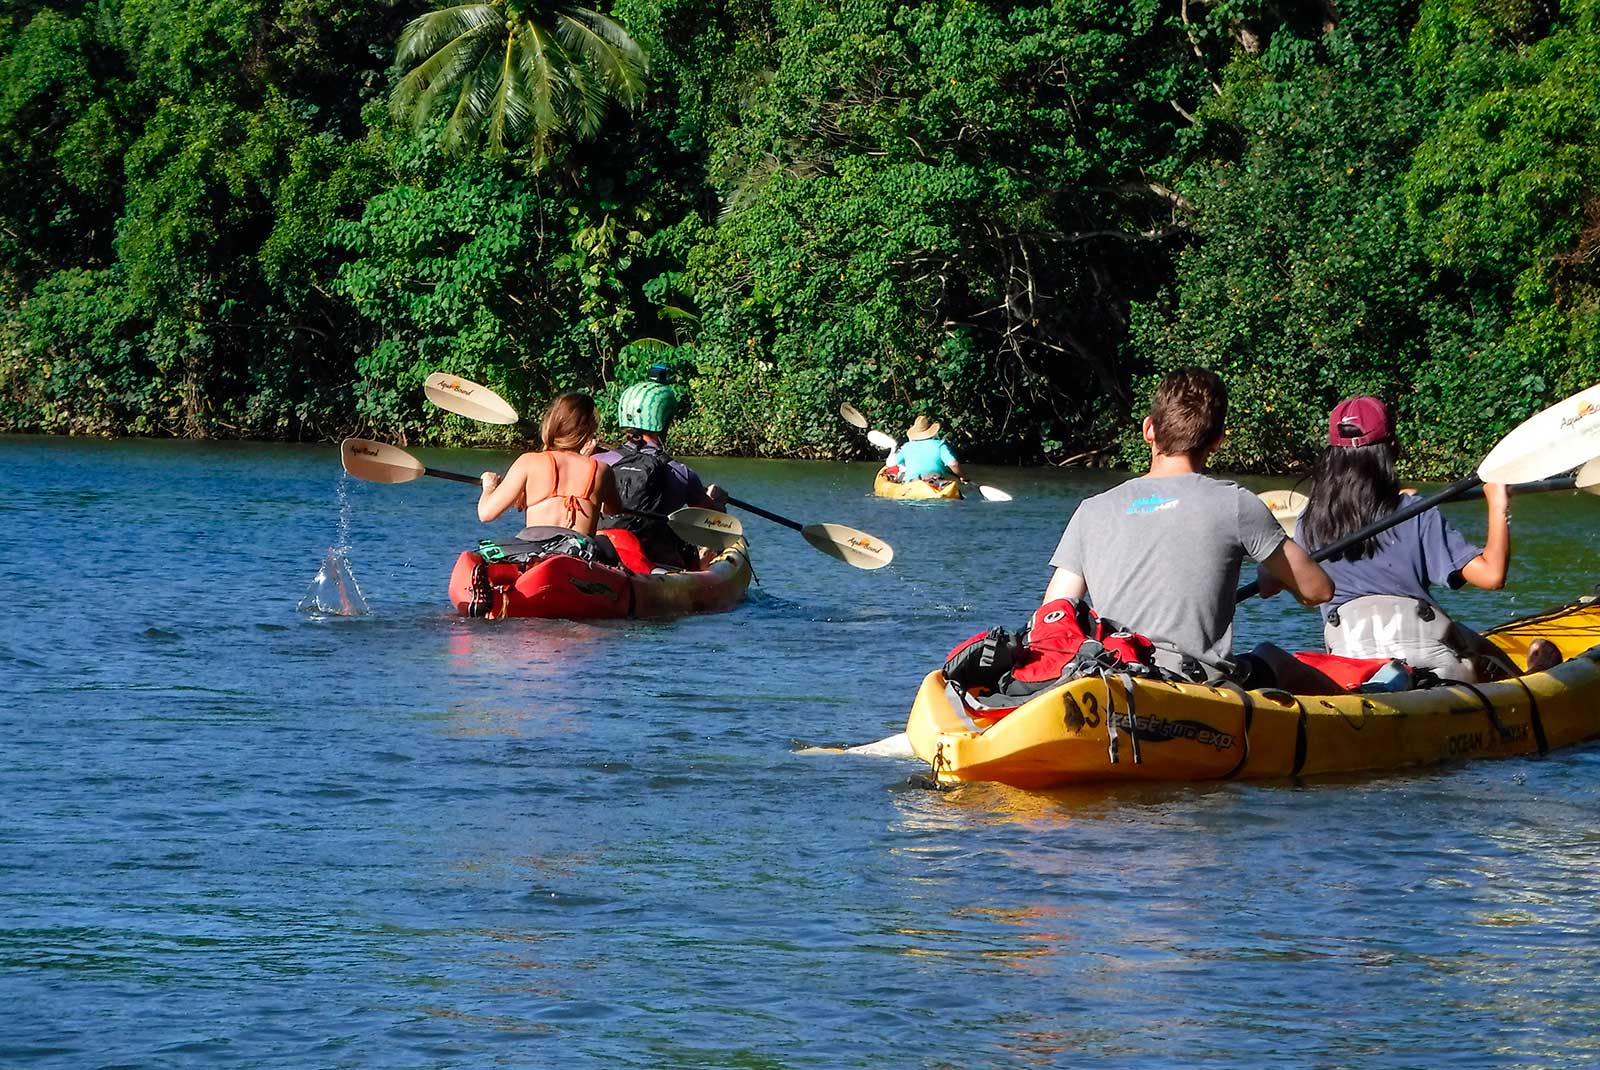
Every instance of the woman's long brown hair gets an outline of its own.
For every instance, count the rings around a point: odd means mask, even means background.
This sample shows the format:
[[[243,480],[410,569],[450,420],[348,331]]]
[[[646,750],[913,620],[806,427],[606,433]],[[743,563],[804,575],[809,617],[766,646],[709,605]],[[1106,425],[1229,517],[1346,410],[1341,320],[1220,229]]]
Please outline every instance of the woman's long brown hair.
[[[541,423],[541,441],[544,450],[578,451],[596,432],[599,425],[594,399],[586,393],[570,392],[558,396],[550,405]]]

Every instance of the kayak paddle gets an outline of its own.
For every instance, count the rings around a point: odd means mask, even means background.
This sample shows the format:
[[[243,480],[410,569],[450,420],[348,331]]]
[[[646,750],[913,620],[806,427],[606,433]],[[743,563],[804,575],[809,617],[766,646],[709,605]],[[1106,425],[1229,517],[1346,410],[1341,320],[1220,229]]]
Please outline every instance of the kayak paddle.
[[[341,459],[345,472],[364,481],[388,484],[404,483],[426,476],[482,486],[478,477],[427,467],[413,455],[398,447],[369,440],[350,438],[341,442]],[[737,518],[718,511],[696,507],[684,507],[665,517],[649,513],[636,514],[667,520],[674,532],[687,541],[722,552],[743,542],[742,524]]]
[[[728,503],[801,533],[804,539],[816,549],[859,569],[874,570],[884,567],[893,560],[894,552],[889,544],[865,532],[839,524],[821,523],[806,525],[730,496]]]
[[[467,475],[429,468],[407,451],[388,444],[356,438],[346,438],[341,443],[341,461],[345,472],[357,478],[373,483],[395,484],[409,482],[423,476],[429,476],[482,486],[479,478]]]
[[[730,503],[801,532],[806,541],[814,547],[855,567],[870,570],[883,567],[892,561],[894,551],[888,544],[865,532],[835,524],[803,525],[730,497]],[[476,419],[487,419],[479,413],[497,413],[510,419],[488,421],[513,423],[519,418],[514,409],[487,389],[469,381],[436,373],[428,382],[441,378],[452,380],[455,388],[424,389],[428,399],[441,408]],[[721,550],[727,546],[707,538],[727,539],[726,530],[718,528],[713,518],[727,515],[714,510],[687,507],[674,512],[669,520],[688,512],[697,534],[689,536],[674,523],[674,530],[688,542]],[[443,474],[425,469],[406,477]],[[726,518],[737,526],[737,534],[742,538],[742,527],[736,518]],[[857,412],[863,426],[867,421]]]
[[[874,429],[868,431],[866,436],[869,443],[883,450],[888,454],[892,454],[898,447],[897,440],[883,432]]]
[[[1576,490],[1600,496],[1600,457],[1586,463],[1574,473],[1535,481],[1513,484],[1508,487],[1508,491],[1512,496],[1555,491]],[[1482,497],[1482,487],[1475,487],[1461,497],[1467,499]]]
[[[495,393],[485,387],[446,373],[432,373],[424,382],[425,397],[439,407],[481,422],[500,425],[513,425],[519,418],[515,410]]]
[[[1541,481],[1566,470],[1581,466],[1590,472],[1590,462],[1600,458],[1600,383],[1530,416],[1500,440],[1479,465],[1477,471],[1312,553],[1313,561],[1324,561],[1435,506],[1463,497],[1487,482],[1514,484]],[[1258,581],[1242,585],[1235,594],[1241,602],[1259,593]]]
[[[1292,490],[1271,490],[1261,492],[1257,495],[1268,508],[1285,532],[1293,536],[1298,518],[1305,510],[1308,500],[1305,494]]]
[[[1509,485],[1507,489],[1510,496],[1522,496],[1530,494],[1574,490],[1600,495],[1600,457],[1587,463],[1576,473]],[[1303,514],[1308,502],[1307,496],[1297,491],[1271,490],[1257,493],[1259,498],[1266,504],[1285,531],[1292,536],[1298,519]],[[1458,500],[1469,500],[1483,497],[1483,488],[1479,486],[1462,494]]]

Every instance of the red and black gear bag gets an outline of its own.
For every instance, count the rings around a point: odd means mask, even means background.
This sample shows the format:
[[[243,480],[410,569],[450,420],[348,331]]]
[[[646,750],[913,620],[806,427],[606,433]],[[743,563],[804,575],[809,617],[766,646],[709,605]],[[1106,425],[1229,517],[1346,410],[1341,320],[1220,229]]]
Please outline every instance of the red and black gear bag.
[[[1012,636],[1005,628],[995,627],[965,640],[954,648],[947,657],[943,671],[945,678],[970,691],[993,691],[997,689],[1003,676],[1012,670],[1019,639]]]
[[[1031,692],[1066,675],[1099,668],[1114,672],[1139,667],[1154,669],[1152,640],[1099,616],[1085,602],[1058,598],[1039,607],[1033,614],[1025,631],[1013,635],[997,627],[969,638],[952,650],[944,666],[945,678],[969,690]],[[1092,658],[1081,648],[1092,638],[1098,645]]]
[[[1031,617],[1012,671],[1012,678],[1020,683],[1029,684],[1052,682],[1060,678],[1076,658],[1086,640],[1095,639],[1104,649],[1114,666],[1153,665],[1154,644],[1146,637],[1122,628],[1114,622],[1102,618],[1085,603],[1071,599],[1057,599],[1039,606]]]

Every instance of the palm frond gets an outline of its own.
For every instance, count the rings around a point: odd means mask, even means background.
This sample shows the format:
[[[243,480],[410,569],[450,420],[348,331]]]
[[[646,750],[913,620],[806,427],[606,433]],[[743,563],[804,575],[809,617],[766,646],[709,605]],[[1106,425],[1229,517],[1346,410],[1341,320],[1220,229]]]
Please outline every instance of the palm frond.
[[[563,99],[568,124],[580,140],[592,138],[599,132],[612,99],[611,95],[603,83],[586,64],[576,63],[570,69],[571,89]]]
[[[619,23],[609,17],[587,9],[575,8],[557,15],[558,33],[569,50],[580,56],[598,72],[612,95],[626,107],[633,108],[643,92],[648,64],[644,51]]]
[[[520,140],[521,134],[527,123],[528,108],[516,58],[518,50],[518,35],[514,30],[508,37],[501,57],[494,96],[489,109],[490,121],[488,133],[491,150],[497,154],[502,153]]]
[[[479,65],[492,40],[481,29],[457,37],[435,52],[402,79],[391,94],[390,110],[397,119],[404,119],[409,113],[414,126],[420,128],[431,115],[440,96],[458,84],[462,78]]]
[[[508,0],[489,0],[446,7],[413,20],[406,26],[397,45],[396,63],[415,66],[398,81],[391,95],[390,109],[397,118],[409,116],[419,128],[433,115],[447,93],[455,93],[454,106],[445,126],[441,147],[452,152],[485,135],[491,152],[502,152],[531,139],[541,156],[553,135],[565,132],[580,139],[596,136],[613,101],[633,109],[644,94],[648,64],[644,51],[618,21],[567,0],[526,0],[533,10],[508,15]]]
[[[432,55],[450,41],[494,25],[504,25],[504,16],[493,3],[474,3],[445,8],[422,15],[408,23],[400,35],[396,50],[396,63],[402,66],[409,66],[423,57]]]
[[[570,83],[567,77],[570,61],[560,43],[550,36],[545,27],[529,22],[520,38],[522,43],[520,68],[537,137],[546,137],[564,128],[565,119],[561,111],[560,98],[570,90]]]
[[[478,62],[462,82],[456,106],[446,124],[441,146],[447,153],[456,153],[476,141],[487,113],[495,98],[499,81],[495,77],[494,54],[486,50]]]

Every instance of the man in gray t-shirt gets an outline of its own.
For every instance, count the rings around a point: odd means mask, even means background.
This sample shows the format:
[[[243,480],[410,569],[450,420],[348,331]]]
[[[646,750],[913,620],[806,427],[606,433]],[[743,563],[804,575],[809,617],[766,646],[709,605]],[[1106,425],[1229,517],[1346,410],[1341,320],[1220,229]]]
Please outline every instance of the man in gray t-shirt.
[[[1227,402],[1226,388],[1215,374],[1195,367],[1170,372],[1159,386],[1142,430],[1152,453],[1150,473],[1081,502],[1050,561],[1055,568],[1043,600],[1089,597],[1100,614],[1152,639],[1158,648],[1157,661],[1176,669],[1185,658],[1198,660],[1211,670],[1232,671],[1232,623],[1242,560],[1247,555],[1307,605],[1322,603],[1334,595],[1332,582],[1306,552],[1285,534],[1264,503],[1236,484],[1202,475],[1205,461],[1223,442]],[[1321,684],[1299,677],[1299,663],[1275,650],[1266,660],[1285,686]]]
[[[1189,655],[1213,667],[1225,664],[1231,653],[1234,591],[1238,587],[1243,556],[1266,563],[1288,538],[1261,499],[1238,485],[1195,473],[1133,479],[1080,503],[1049,563],[1056,568],[1083,578],[1098,613],[1148,636],[1160,649],[1180,655]]]

